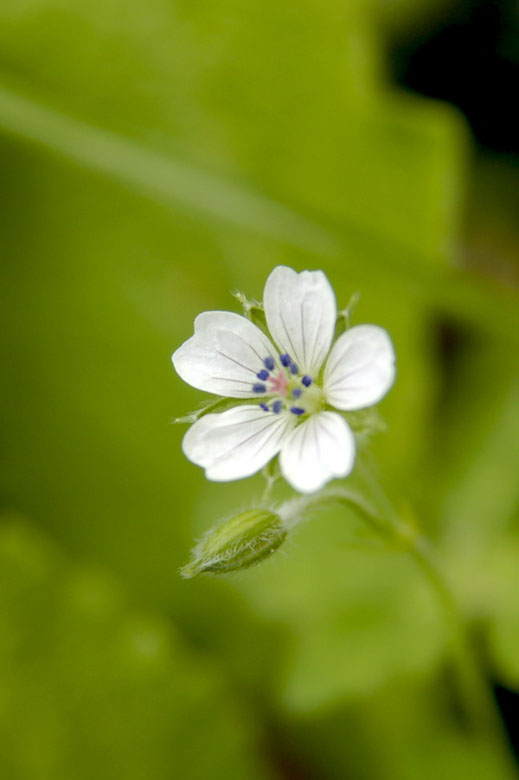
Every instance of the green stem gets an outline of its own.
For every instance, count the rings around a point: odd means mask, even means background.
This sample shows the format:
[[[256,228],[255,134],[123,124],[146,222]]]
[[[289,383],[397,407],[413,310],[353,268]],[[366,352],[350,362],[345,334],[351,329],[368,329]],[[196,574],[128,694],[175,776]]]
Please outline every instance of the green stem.
[[[379,534],[396,549],[410,554],[424,575],[436,595],[448,627],[458,677],[460,693],[474,734],[491,746],[502,767],[504,778],[517,778],[517,770],[494,697],[482,670],[472,645],[460,610],[443,572],[427,539],[409,524],[400,520],[384,493],[384,517],[380,516],[362,496],[352,489],[334,488],[312,496],[298,498],[286,505],[287,509],[286,526],[291,527],[305,514],[325,505],[339,503],[355,510],[371,530]]]
[[[262,474],[266,482],[261,498],[262,504],[265,504],[270,498],[272,494],[274,486],[280,477],[279,468],[276,459],[274,459],[267,464],[263,469]]]
[[[433,552],[426,538],[421,535],[416,535],[414,543],[409,551],[434,590],[440,603],[448,626],[457,663],[460,685],[466,705],[467,712],[475,729],[483,734],[489,734],[498,742],[505,746],[506,741],[504,737],[502,720],[497,710],[495,699],[484,675],[467,633],[466,627],[455,599],[436,560]]]

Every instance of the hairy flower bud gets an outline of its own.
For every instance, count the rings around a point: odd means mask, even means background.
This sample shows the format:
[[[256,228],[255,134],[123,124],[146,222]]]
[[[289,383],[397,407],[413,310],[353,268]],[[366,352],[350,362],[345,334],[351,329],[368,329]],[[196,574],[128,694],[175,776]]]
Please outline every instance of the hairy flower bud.
[[[181,571],[183,577],[190,578],[204,572],[225,573],[247,568],[267,558],[280,546],[287,536],[280,517],[272,511],[264,509],[250,509],[239,514],[207,532],[193,550],[191,560]]]

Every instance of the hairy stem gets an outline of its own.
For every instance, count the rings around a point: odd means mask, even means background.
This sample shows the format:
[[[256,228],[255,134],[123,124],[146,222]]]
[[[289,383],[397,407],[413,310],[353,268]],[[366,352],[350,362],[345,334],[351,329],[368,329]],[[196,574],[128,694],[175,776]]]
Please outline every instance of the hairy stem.
[[[371,530],[379,535],[395,550],[408,553],[422,572],[435,594],[447,624],[457,675],[459,690],[470,726],[475,736],[491,746],[503,770],[503,778],[517,778],[517,768],[513,760],[501,717],[491,689],[481,667],[469,637],[466,625],[458,605],[428,540],[411,525],[399,518],[385,494],[377,497],[383,499],[384,510],[380,514],[355,490],[344,488],[334,488],[306,497],[301,497],[287,503],[280,511],[287,527],[295,525],[309,513],[330,504],[339,504],[354,509]]]

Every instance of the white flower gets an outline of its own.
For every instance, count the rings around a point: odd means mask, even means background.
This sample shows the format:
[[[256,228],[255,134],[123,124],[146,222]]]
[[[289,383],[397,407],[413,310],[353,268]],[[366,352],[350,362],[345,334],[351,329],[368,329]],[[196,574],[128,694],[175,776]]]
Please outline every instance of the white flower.
[[[205,469],[206,478],[217,481],[229,481],[253,475],[279,453],[281,471],[285,479],[299,492],[313,492],[335,477],[344,477],[352,470],[355,457],[355,438],[345,418],[328,407],[344,411],[358,410],[376,404],[391,387],[395,374],[393,345],[386,331],[375,325],[358,325],[344,332],[332,346],[337,314],[335,295],[326,275],[319,270],[299,273],[280,265],[268,277],[264,292],[264,310],[272,341],[252,322],[238,314],[220,311],[206,312],[195,318],[195,334],[173,354],[172,361],[181,378],[196,388],[225,397],[254,399],[250,404],[240,405],[218,414],[207,414],[193,424],[183,439],[183,451],[189,460]]]

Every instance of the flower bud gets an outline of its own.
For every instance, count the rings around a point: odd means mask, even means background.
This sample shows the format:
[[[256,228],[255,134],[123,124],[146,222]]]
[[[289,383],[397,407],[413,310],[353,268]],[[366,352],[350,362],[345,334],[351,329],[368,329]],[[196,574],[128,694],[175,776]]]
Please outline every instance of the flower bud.
[[[192,552],[191,560],[181,571],[182,576],[190,578],[204,572],[223,573],[247,568],[258,563],[268,557],[280,546],[287,536],[280,517],[273,512],[265,509],[250,509],[239,514],[207,532]]]

